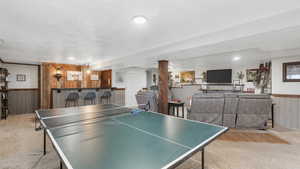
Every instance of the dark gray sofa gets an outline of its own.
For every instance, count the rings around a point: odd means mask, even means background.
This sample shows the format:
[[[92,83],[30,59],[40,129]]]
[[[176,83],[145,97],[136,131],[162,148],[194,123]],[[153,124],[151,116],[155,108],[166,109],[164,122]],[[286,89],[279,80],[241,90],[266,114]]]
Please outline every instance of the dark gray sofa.
[[[222,114],[224,107],[224,94],[212,93],[208,93],[206,94],[202,93],[198,93],[194,95],[193,94],[192,101],[191,110],[188,118],[191,119],[209,123],[217,124],[218,125],[222,125]]]
[[[189,119],[226,126],[233,128],[244,128],[265,129],[269,114],[271,110],[271,105],[272,103],[270,95],[264,94],[256,95],[258,94],[249,94],[227,93],[198,93],[193,95],[192,100],[191,111],[188,116]]]
[[[253,128],[264,129],[266,128],[266,124],[269,117],[269,113],[271,112],[272,101],[271,100],[270,95],[239,95],[239,99],[237,111],[236,127],[239,128]]]

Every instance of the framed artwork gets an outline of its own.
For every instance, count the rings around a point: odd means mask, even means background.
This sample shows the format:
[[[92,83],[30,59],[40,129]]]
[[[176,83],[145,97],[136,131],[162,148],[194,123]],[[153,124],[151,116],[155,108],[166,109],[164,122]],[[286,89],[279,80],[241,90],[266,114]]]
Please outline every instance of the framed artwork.
[[[235,86],[236,85],[240,85],[241,84],[241,80],[233,80],[233,85]]]
[[[24,74],[17,74],[16,77],[16,81],[26,81],[26,75]]]
[[[116,74],[116,82],[119,83],[123,83],[124,79],[123,81],[123,73],[121,72],[116,72],[115,76]]]
[[[82,72],[78,71],[67,71],[67,80],[82,80]]]
[[[153,85],[157,85],[157,76],[154,72],[152,75],[152,83]]]
[[[91,74],[90,79],[93,81],[98,81],[99,79],[99,75],[97,74]]]
[[[246,74],[247,82],[252,82],[256,81],[258,73],[258,69],[247,69]]]
[[[300,82],[300,62],[290,62],[288,63],[283,63],[283,82]]]
[[[194,83],[195,81],[195,71],[188,71],[184,72],[181,72],[180,75],[180,82],[183,83]]]

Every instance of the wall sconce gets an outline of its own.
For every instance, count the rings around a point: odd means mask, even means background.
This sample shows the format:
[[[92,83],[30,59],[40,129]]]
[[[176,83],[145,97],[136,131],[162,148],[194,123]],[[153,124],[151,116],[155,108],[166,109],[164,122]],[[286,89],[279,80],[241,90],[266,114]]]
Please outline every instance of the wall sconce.
[[[88,68],[86,72],[88,73],[86,74],[88,74],[92,73],[91,72],[90,68],[89,70]]]
[[[57,80],[58,82],[60,80],[62,76],[62,72],[60,67],[57,67],[56,70],[56,74],[54,76]]]
[[[86,73],[89,74],[91,73],[90,64],[86,64],[87,70],[86,68]]]

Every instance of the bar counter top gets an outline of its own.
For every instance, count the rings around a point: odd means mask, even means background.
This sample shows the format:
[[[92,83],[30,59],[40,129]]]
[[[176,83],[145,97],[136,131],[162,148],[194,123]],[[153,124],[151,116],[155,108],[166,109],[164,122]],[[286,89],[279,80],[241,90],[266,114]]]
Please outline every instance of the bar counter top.
[[[53,88],[50,90],[58,90],[56,91],[65,90],[100,90],[104,89],[119,90],[125,90],[125,88],[119,88],[114,87],[110,88]]]

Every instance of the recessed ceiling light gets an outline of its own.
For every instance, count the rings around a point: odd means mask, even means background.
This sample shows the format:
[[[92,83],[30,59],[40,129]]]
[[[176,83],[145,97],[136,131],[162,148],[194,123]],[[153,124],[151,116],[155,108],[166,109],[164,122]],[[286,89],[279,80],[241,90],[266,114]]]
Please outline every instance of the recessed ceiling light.
[[[68,60],[72,60],[71,61],[76,59],[74,58],[76,57],[68,57]]]
[[[237,56],[232,59],[235,61],[241,60],[240,59],[240,57]]]
[[[144,16],[137,16],[133,17],[133,22],[137,24],[144,24],[148,21],[147,20]]]

